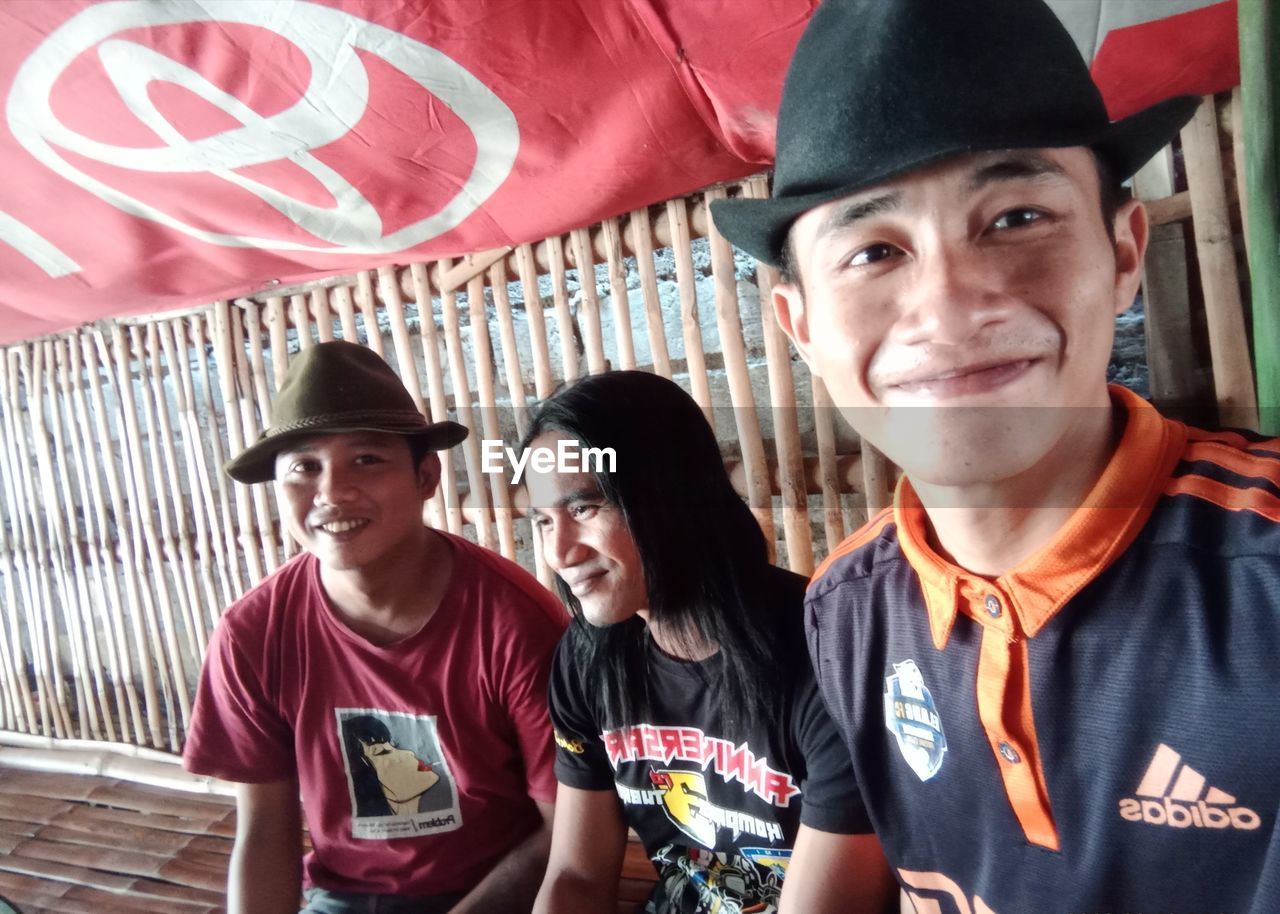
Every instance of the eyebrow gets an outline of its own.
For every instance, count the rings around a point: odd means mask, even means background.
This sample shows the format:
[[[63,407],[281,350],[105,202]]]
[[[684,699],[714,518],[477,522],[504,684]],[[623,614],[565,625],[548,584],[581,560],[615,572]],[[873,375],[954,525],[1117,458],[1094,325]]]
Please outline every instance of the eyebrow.
[[[358,448],[391,448],[395,446],[395,436],[383,437],[383,433],[346,433],[351,435],[349,443]],[[312,453],[317,450],[314,438],[302,441],[291,447],[282,448],[279,453],[287,455]]]
[[[593,487],[584,487],[569,493],[556,500],[548,508],[553,509],[566,507],[572,503],[579,501],[604,498],[599,488]],[[545,515],[546,509],[530,505],[528,512],[530,516],[539,515]]]
[[[854,200],[837,207],[829,213],[818,229],[816,237],[821,238],[849,227],[861,220],[891,212],[902,207],[903,195],[899,190],[864,199]]]
[[[1064,169],[1056,163],[1043,155],[1035,152],[1021,152],[1003,156],[976,168],[970,176],[968,187],[969,192],[975,192],[994,183],[1009,181],[1065,178],[1066,174]]]

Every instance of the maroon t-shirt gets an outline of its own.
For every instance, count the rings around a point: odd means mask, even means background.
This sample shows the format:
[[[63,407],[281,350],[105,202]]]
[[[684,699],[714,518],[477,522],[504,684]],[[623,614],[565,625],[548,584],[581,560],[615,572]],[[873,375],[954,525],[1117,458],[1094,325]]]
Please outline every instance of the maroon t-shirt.
[[[560,603],[531,576],[507,560],[460,538],[447,536],[455,554],[452,579],[437,611],[420,631],[392,645],[373,645],[341,623],[321,587],[318,561],[307,553],[290,561],[229,608],[214,633],[201,678],[184,754],[187,770],[236,782],[261,783],[298,777],[313,849],[304,862],[305,883],[337,891],[423,896],[469,891],[540,819],[533,800],[552,801],[555,795],[554,756],[545,698],[551,656],[568,619]]]

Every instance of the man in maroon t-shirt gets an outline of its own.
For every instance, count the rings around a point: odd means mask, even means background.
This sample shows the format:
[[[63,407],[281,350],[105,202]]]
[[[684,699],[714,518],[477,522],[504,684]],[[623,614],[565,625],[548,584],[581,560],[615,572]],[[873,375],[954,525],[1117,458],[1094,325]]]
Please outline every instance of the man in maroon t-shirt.
[[[470,543],[423,525],[421,509],[440,481],[438,451],[462,441],[468,430],[453,422],[428,423],[392,369],[374,353],[350,342],[330,342],[305,350],[291,364],[274,407],[275,424],[225,468],[232,478],[249,484],[274,480],[284,526],[304,550],[227,609],[211,640],[183,758],[188,770],[237,782],[238,827],[227,890],[231,914],[294,914],[304,888],[309,914],[353,914],[357,911],[472,914],[529,911],[545,868],[555,788],[545,695],[551,654],[567,620],[556,599],[518,566]],[[298,793],[314,850],[302,858]]]

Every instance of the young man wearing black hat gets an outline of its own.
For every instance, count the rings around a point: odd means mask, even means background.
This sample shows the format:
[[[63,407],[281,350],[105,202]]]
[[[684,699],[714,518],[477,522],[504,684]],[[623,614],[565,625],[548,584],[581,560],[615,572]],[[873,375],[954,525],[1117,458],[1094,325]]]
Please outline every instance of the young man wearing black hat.
[[[454,422],[428,423],[390,366],[370,350],[345,341],[315,345],[294,358],[273,408],[275,424],[225,468],[232,478],[245,483],[275,482],[283,523],[304,551],[227,609],[211,641],[183,756],[187,769],[238,783],[238,821],[228,891],[231,914],[293,914],[304,885],[310,914],[507,913],[530,910],[545,867],[555,789],[545,692],[551,655],[567,620],[556,599],[518,566],[468,542],[423,525],[423,505],[439,485],[439,451],[462,441],[468,430]],[[313,849],[301,858],[299,791]]]
[[[715,223],[732,241],[787,274],[773,295],[779,321],[853,427],[906,471],[892,506],[840,546],[817,571],[805,602],[807,634],[821,689],[854,759],[863,800],[901,884],[918,912],[1219,911],[1255,914],[1280,910],[1280,713],[1280,450],[1280,443],[1241,433],[1205,432],[1166,419],[1134,394],[1105,382],[1114,320],[1137,294],[1149,226],[1141,204],[1117,201],[1118,183],[1173,137],[1197,102],[1176,98],[1113,125],[1068,34],[1041,0],[826,0],[801,40],[783,91],[773,198],[716,203]],[[782,910],[805,912],[804,886],[822,881],[843,850],[838,840],[797,842]]]

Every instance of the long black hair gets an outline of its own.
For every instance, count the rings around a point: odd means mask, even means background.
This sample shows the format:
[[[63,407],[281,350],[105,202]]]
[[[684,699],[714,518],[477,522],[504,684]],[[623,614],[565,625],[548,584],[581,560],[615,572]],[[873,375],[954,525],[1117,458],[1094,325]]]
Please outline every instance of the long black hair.
[[[651,623],[692,645],[698,641],[719,646],[724,682],[708,684],[722,689],[725,723],[732,733],[752,721],[777,721],[783,680],[782,637],[799,628],[795,618],[763,597],[769,565],[766,540],[751,511],[731,485],[714,433],[697,403],[673,381],[642,371],[615,371],[587,377],[557,392],[538,407],[521,445],[524,451],[538,435],[556,431],[579,442],[581,448],[613,448],[616,468],[594,472],[602,497],[621,510],[642,562]],[[614,727],[635,723],[648,705],[645,669],[645,623],[639,618],[599,629],[587,623],[569,587],[557,576],[557,589],[573,616],[569,637],[576,667],[603,699],[607,725]]]

